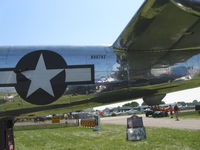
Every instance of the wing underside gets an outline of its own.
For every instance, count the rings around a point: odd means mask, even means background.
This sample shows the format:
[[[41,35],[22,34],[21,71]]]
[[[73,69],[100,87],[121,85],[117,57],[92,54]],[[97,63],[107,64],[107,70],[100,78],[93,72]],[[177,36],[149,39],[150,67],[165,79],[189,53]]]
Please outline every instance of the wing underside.
[[[199,19],[200,5],[200,0],[146,0],[146,1],[121,34],[112,46],[116,49],[124,49],[128,51],[144,51],[149,50],[157,51],[180,50],[195,49],[199,49],[200,45],[200,23]]]

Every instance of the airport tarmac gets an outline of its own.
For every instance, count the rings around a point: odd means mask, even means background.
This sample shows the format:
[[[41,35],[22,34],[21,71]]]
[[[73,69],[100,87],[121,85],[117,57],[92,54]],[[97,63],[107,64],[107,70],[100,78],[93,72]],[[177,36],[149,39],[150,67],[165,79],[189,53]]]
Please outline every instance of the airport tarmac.
[[[175,118],[157,118],[145,117],[145,115],[138,115],[138,116],[143,118],[143,122],[145,127],[161,127],[168,128],[185,129],[200,130],[200,119],[180,119],[179,121],[175,121]],[[127,123],[127,118],[132,117],[130,116],[118,116],[114,117],[109,117],[101,118],[101,124],[111,124],[126,125]]]

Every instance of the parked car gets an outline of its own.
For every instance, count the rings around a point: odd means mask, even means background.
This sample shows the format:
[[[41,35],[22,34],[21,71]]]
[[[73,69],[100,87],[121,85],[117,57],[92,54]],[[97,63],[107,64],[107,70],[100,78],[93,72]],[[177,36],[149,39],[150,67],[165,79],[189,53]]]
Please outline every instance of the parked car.
[[[151,107],[150,109],[146,109],[145,112],[146,117],[152,116],[153,117],[167,117],[168,115],[168,110],[166,108],[162,107]]]

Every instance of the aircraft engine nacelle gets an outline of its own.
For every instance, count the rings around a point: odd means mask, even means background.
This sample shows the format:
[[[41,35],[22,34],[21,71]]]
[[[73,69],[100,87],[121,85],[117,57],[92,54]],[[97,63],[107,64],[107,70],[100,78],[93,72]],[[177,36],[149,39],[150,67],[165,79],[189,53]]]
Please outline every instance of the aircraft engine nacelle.
[[[167,95],[165,94],[161,94],[159,95],[155,95],[143,97],[143,101],[148,105],[150,106],[157,105],[161,104],[162,99]]]

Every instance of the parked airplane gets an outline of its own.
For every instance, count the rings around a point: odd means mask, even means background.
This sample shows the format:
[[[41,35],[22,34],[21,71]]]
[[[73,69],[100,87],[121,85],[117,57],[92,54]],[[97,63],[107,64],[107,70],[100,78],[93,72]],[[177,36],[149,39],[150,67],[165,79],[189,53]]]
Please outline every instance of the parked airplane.
[[[142,6],[112,46],[91,47],[65,46],[34,46],[0,47],[0,87],[14,87],[19,96],[11,103],[6,103],[0,104],[0,115],[1,119],[0,124],[1,128],[0,133],[0,149],[4,149],[8,145],[6,144],[7,128],[12,129],[13,125],[12,119],[23,114],[32,113],[42,111],[48,115],[48,109],[55,113],[62,110],[67,111],[77,110],[90,107],[142,97],[147,102],[160,97],[160,101],[167,93],[180,90],[197,87],[200,85],[200,48],[199,50],[200,43],[199,39],[200,33],[200,0],[146,0]]]

